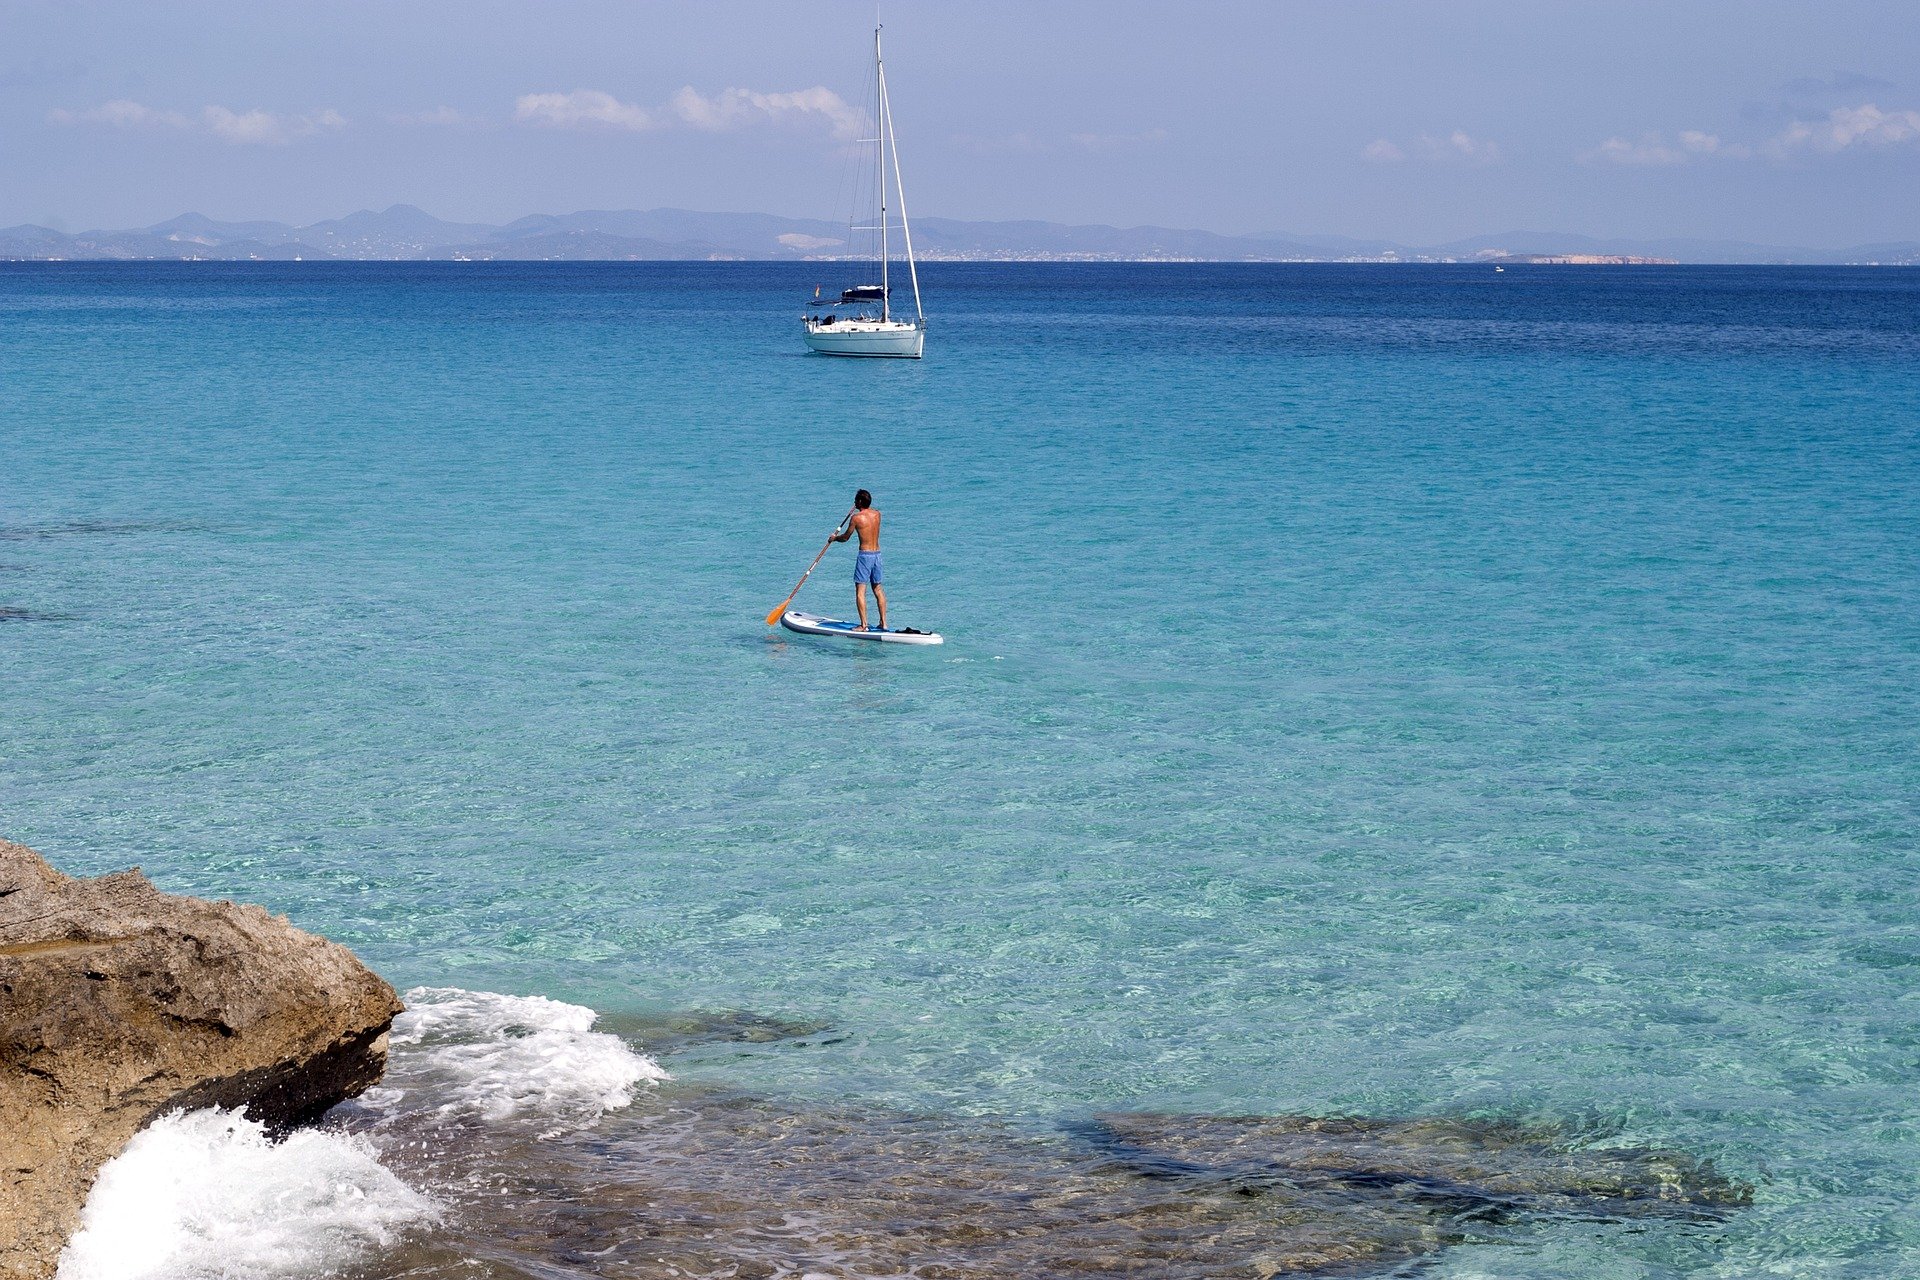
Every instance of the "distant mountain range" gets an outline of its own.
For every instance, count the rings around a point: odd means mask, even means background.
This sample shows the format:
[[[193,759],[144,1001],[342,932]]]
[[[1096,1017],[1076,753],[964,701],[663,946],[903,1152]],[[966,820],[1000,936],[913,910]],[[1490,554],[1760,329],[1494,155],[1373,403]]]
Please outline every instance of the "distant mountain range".
[[[0,229],[0,260],[827,260],[848,255],[848,229],[839,223],[747,213],[705,213],[682,210],[598,211],[529,216],[504,225],[445,222],[411,205],[398,205],[298,227],[271,221],[224,222],[191,213],[146,228],[69,234],[30,224]],[[928,217],[914,223],[916,253],[924,261],[1485,261],[1489,260],[1670,261],[1691,263],[1920,264],[1920,240],[1828,250],[1694,239],[1632,240],[1520,231],[1422,247],[1333,236],[1260,235],[1230,236],[1195,230],[1058,224],[1037,221],[972,222]]]

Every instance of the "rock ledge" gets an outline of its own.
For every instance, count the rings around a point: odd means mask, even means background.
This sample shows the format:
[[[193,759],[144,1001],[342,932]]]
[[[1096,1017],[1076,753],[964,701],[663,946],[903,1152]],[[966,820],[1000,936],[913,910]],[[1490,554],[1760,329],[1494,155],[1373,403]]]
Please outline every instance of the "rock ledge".
[[[137,869],[87,880],[68,878],[25,847],[0,840],[0,1280],[43,1280],[52,1273],[100,1166],[151,1120],[165,1112],[210,1106],[243,1107],[256,1119],[279,1128],[302,1123],[376,1082],[384,1069],[389,1024],[401,1007],[392,989],[343,947],[302,931],[259,907],[161,894]]]

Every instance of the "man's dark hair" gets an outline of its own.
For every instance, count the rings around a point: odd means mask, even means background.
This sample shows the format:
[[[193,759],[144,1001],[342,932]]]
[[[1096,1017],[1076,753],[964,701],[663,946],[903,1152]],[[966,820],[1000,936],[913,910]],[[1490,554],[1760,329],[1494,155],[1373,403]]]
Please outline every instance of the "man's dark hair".
[[[854,503],[856,509],[863,510],[867,509],[871,506],[872,500],[871,494],[866,489],[861,489],[855,494]]]

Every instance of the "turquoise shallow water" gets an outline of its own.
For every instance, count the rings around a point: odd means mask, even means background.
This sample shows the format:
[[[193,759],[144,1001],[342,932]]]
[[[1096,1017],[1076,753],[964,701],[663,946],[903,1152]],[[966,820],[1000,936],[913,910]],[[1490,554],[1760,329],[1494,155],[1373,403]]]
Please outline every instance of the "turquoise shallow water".
[[[967,1112],[1054,1115],[1110,1107],[1548,1116],[1611,1141],[1681,1145],[1758,1184],[1756,1208],[1719,1227],[1563,1225],[1524,1247],[1448,1255],[1444,1275],[1920,1275],[1920,276],[1848,270],[989,266],[928,268],[929,359],[865,364],[799,355],[798,308],[818,270],[766,264],[227,266],[0,267],[0,663],[3,832],[89,874],[138,860],[165,888],[259,900],[352,946],[394,981],[545,994],[610,1010],[734,1007],[831,1021],[841,1044],[716,1054],[699,1069],[753,1090]],[[863,484],[883,508],[894,621],[944,631],[938,650],[807,642],[760,625]],[[823,613],[851,608],[843,547],[800,598]]]

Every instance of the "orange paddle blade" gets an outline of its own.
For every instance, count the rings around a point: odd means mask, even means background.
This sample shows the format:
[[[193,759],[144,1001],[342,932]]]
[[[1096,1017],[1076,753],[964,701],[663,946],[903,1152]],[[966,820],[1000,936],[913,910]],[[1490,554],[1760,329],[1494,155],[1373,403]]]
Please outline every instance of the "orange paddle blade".
[[[777,624],[781,616],[810,576],[811,573],[833,544],[834,539],[839,537],[854,513],[851,509],[836,527],[835,532],[824,544],[789,596],[771,611],[766,618],[766,624],[770,626]]]

